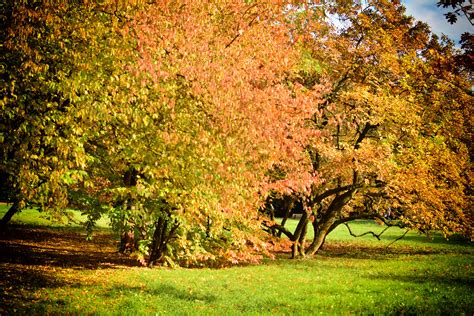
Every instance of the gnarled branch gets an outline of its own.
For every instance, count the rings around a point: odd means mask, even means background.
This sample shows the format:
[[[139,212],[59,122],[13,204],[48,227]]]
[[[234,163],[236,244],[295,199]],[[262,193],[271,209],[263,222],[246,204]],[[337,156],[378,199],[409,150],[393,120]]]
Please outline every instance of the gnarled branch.
[[[369,231],[359,235],[354,234],[351,229],[349,225],[346,223],[343,224],[347,227],[347,228],[351,236],[356,237],[361,237],[370,234],[374,237],[378,239],[376,240],[381,240],[380,237],[384,232],[390,228],[389,226],[388,226],[382,230],[379,234],[374,233],[373,231]]]

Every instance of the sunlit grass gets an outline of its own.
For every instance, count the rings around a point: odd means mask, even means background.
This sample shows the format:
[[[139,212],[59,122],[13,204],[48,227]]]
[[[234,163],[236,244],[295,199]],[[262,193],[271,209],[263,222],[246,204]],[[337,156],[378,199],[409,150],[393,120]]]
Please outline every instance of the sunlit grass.
[[[473,299],[472,288],[474,277],[472,270],[472,254],[433,254],[405,254],[388,258],[368,259],[321,256],[311,260],[281,260],[269,262],[263,265],[214,270],[206,269],[197,270],[179,269],[175,270],[138,268],[114,270],[84,271],[63,271],[55,276],[58,282],[64,282],[65,286],[55,287],[34,292],[37,302],[30,311],[41,313],[45,312],[111,315],[160,314],[186,315],[193,314],[209,315],[272,314],[297,314],[301,315],[320,314],[419,314],[434,315],[473,314]]]
[[[472,245],[458,241],[447,241],[437,234],[427,237],[410,231],[402,241],[386,246],[405,232],[397,228],[390,228],[380,241],[370,237],[353,238],[344,227],[340,227],[330,235],[324,249],[312,259],[290,260],[287,254],[280,255],[278,260],[267,259],[260,265],[237,267],[216,270],[210,269],[179,269],[123,267],[96,269],[59,268],[55,266],[20,267],[33,275],[29,284],[18,282],[23,298],[15,309],[18,314],[85,314],[108,315],[149,315],[160,314],[183,315],[263,315],[364,314],[387,315],[393,314],[450,315],[472,315],[474,311],[474,253]],[[40,212],[27,210],[14,217],[14,222],[41,225],[48,225]],[[353,231],[359,234],[368,230],[381,231],[383,227],[368,221],[360,221],[352,224]],[[7,209],[2,207],[1,216]],[[288,224],[296,225],[294,220]]]
[[[62,216],[61,219],[55,219],[51,217],[51,215],[46,212],[41,212],[35,208],[27,208],[16,214],[12,217],[11,222],[17,224],[36,226],[46,226],[55,228],[66,227],[84,227],[83,223],[87,221],[87,217],[77,210],[66,210],[71,216]],[[100,229],[109,228],[110,226],[110,220],[106,217],[102,217],[96,222],[96,227]],[[4,203],[0,205],[0,219],[9,210],[10,205]]]

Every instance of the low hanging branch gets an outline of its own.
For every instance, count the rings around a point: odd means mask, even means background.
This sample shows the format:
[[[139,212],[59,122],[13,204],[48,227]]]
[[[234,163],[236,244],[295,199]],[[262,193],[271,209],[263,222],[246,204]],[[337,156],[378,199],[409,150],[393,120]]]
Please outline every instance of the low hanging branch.
[[[404,228],[406,227],[401,223],[392,223],[385,218],[377,214],[372,217],[372,219],[378,219],[382,221],[387,227],[386,227],[378,234],[375,233],[371,231],[369,231],[359,235],[354,234],[351,229],[347,222],[342,223],[347,227],[347,228],[351,236],[356,237],[361,237],[369,234],[376,238],[380,241],[380,237],[391,227],[395,227]],[[385,248],[389,248],[391,245],[405,237],[406,235],[410,230],[411,229],[406,229],[406,231],[402,235],[391,242]]]
[[[277,230],[282,233],[286,235],[290,240],[294,240],[295,238],[294,234],[289,231],[288,229],[281,225],[276,223],[273,223],[269,224],[268,222],[264,221],[262,224],[265,228],[271,231],[272,230]]]
[[[379,234],[374,233],[373,231],[369,231],[359,235],[354,234],[351,229],[349,225],[346,223],[343,224],[347,227],[347,228],[351,236],[356,237],[361,237],[369,234],[376,238],[378,239],[376,240],[381,240],[380,237],[383,233],[391,227],[389,226],[388,226],[382,230]]]
[[[401,240],[409,231],[409,229],[407,229],[404,233],[404,234],[399,237],[391,242],[385,247],[388,248],[393,244],[399,240]]]

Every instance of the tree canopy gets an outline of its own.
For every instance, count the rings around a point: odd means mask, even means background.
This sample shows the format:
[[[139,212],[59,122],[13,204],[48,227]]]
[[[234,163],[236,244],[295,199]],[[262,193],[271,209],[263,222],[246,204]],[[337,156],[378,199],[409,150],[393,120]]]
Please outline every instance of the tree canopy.
[[[384,0],[366,2],[364,6],[343,1],[328,2],[324,7],[310,5],[304,1],[193,1],[115,1],[9,2],[2,7],[3,42],[1,58],[1,109],[0,134],[3,181],[13,207],[1,223],[29,204],[59,216],[69,207],[80,209],[88,216],[90,230],[97,219],[106,214],[121,237],[121,251],[131,252],[148,265],[159,263],[194,265],[258,260],[268,247],[260,224],[286,233],[294,243],[294,254],[315,254],[330,231],[340,224],[358,218],[376,218],[423,231],[441,230],[446,234],[457,232],[470,236],[473,218],[470,209],[472,98],[469,68],[458,61],[460,53],[449,40],[436,38],[425,25],[405,16],[402,5]],[[295,233],[269,220],[258,210],[269,194],[296,196],[303,201],[304,213]],[[305,249],[304,238],[307,225],[312,224],[315,238]],[[327,16],[328,12],[343,20],[343,27],[335,27]]]

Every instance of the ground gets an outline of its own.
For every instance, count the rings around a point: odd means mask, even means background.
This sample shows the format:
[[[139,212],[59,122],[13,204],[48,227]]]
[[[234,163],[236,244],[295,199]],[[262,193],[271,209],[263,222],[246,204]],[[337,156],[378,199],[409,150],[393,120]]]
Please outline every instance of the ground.
[[[239,266],[223,269],[177,269],[141,267],[135,259],[117,253],[118,242],[110,229],[98,229],[92,241],[87,241],[84,228],[67,226],[57,227],[27,224],[15,222],[0,234],[0,315],[61,315],[65,314],[130,315],[168,314],[177,315],[238,315],[379,314],[472,315],[474,311],[474,249],[470,243],[445,239],[437,233],[430,238],[411,232],[402,240],[392,244],[403,232],[396,229],[381,241],[370,238],[353,239],[344,228],[337,230],[317,257],[305,260],[290,260],[288,251],[278,254],[278,260],[266,260],[260,265]],[[360,222],[352,224],[357,232],[382,229],[376,223]]]
[[[0,306],[0,316],[4,311],[17,312],[35,303],[35,298],[31,296],[37,289],[46,288],[54,288],[66,285],[63,277],[60,282],[57,277],[58,270],[66,269],[78,270],[111,269],[138,266],[138,261],[117,252],[117,241],[110,233],[104,232],[95,233],[92,241],[86,241],[85,233],[68,229],[41,227],[31,227],[20,225],[11,225],[0,235],[0,294],[6,306]]]

